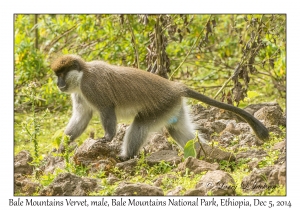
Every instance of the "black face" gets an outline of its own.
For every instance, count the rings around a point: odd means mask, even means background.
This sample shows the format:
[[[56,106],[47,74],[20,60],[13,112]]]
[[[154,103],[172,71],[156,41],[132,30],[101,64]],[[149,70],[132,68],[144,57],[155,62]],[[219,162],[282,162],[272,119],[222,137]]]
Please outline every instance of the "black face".
[[[59,89],[63,92],[67,92],[70,87],[69,86],[71,85],[72,87],[72,83],[70,84],[70,81],[72,81],[68,75],[69,72],[74,70],[79,71],[80,71],[79,65],[75,60],[71,65],[67,67],[63,67],[57,71],[55,73],[58,79],[57,80],[57,85]],[[71,77],[72,79],[72,76]]]
[[[55,73],[57,77],[57,85],[60,90],[63,91],[66,89],[67,89],[67,85],[65,79],[66,79],[67,69],[65,68],[63,68],[59,70],[55,72]]]
[[[56,76],[58,77],[57,84],[58,88],[62,91],[67,88],[66,82],[65,81],[64,74],[60,74]]]

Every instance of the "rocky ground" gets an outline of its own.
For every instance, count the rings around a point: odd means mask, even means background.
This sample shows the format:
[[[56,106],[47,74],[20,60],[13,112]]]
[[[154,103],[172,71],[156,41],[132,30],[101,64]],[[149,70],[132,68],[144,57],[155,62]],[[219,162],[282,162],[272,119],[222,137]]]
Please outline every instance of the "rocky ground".
[[[39,167],[34,167],[31,163],[33,159],[27,151],[22,151],[14,157],[14,188],[15,194],[30,195],[45,195],[49,196],[66,195],[83,196],[102,189],[103,179],[106,179],[107,185],[118,185],[111,195],[222,195],[236,195],[236,186],[239,185],[244,193],[259,194],[267,189],[271,189],[281,185],[286,186],[286,139],[275,144],[270,150],[278,151],[279,155],[273,165],[262,166],[262,164],[269,155],[261,146],[265,143],[253,134],[249,125],[233,114],[216,108],[207,109],[199,105],[193,107],[194,120],[199,125],[198,129],[208,141],[197,148],[197,158],[193,157],[184,158],[181,150],[174,144],[167,140],[167,134],[153,134],[147,144],[143,148],[145,163],[152,167],[163,161],[173,166],[172,170],[181,176],[188,174],[204,174],[193,189],[185,190],[183,185],[173,186],[166,193],[161,188],[163,180],[179,178],[170,172],[157,176],[152,184],[129,182],[130,178],[134,177],[141,157],[122,162],[117,158],[127,125],[119,125],[118,133],[112,142],[105,143],[91,137],[76,149],[70,160],[73,164],[88,168],[88,173],[92,174],[101,171],[105,174],[99,179],[79,176],[66,171],[57,175],[55,179],[47,186],[43,186],[36,177],[54,173],[57,168],[64,170],[66,166],[66,161],[64,157],[55,155],[52,153],[46,156]],[[273,136],[282,136],[282,127],[286,127],[286,120],[285,115],[277,103],[252,104],[244,109],[263,122]],[[225,161],[231,165],[244,159],[251,172],[237,184],[229,171],[220,166]],[[120,171],[126,174],[127,179],[121,179],[116,175],[116,171]],[[139,171],[147,177],[147,172]]]

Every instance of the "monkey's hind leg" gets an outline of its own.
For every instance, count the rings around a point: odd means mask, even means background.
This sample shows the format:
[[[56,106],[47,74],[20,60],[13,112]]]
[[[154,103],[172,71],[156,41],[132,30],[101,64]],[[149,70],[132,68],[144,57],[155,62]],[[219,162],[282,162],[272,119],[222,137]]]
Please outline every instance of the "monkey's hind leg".
[[[106,108],[102,110],[101,109],[100,115],[102,124],[105,131],[105,135],[103,139],[102,140],[106,142],[107,142],[111,141],[114,137],[116,133],[116,129],[117,121],[115,112],[114,108]]]
[[[174,140],[178,143],[180,147],[184,148],[184,147],[187,142],[195,137],[195,127],[196,127],[192,121],[192,118],[189,113],[188,106],[186,106],[184,102],[183,102],[182,106],[179,111],[178,115],[173,117],[169,120],[169,125],[166,127],[169,133]]]
[[[136,117],[131,125],[127,129],[123,140],[123,144],[122,149],[121,158],[125,159],[132,158],[137,155],[140,149],[143,145],[147,139],[150,127],[151,127],[151,123]]]

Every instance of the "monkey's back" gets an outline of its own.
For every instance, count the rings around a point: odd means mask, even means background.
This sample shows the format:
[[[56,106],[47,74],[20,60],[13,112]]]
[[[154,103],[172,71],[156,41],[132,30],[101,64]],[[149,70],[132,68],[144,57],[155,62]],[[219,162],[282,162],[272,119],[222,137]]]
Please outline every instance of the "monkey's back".
[[[83,82],[81,85],[82,92],[91,103],[103,108],[108,107],[114,107],[117,109],[133,110],[134,113],[137,113],[150,116],[154,114],[161,114],[171,108],[175,103],[179,103],[181,100],[181,93],[184,89],[184,85],[170,81],[154,74],[137,69],[126,67],[120,67],[108,64],[101,61],[95,61],[88,63],[88,68],[83,70],[83,74],[82,81],[92,81],[88,84]],[[89,92],[89,96],[85,94]]]

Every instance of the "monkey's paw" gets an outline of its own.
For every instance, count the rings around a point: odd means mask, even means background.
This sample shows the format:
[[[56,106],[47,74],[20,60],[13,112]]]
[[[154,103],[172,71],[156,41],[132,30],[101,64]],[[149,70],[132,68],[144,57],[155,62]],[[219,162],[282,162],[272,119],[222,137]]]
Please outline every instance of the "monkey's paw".
[[[121,155],[117,156],[117,157],[120,161],[124,162],[130,159],[131,158]]]

